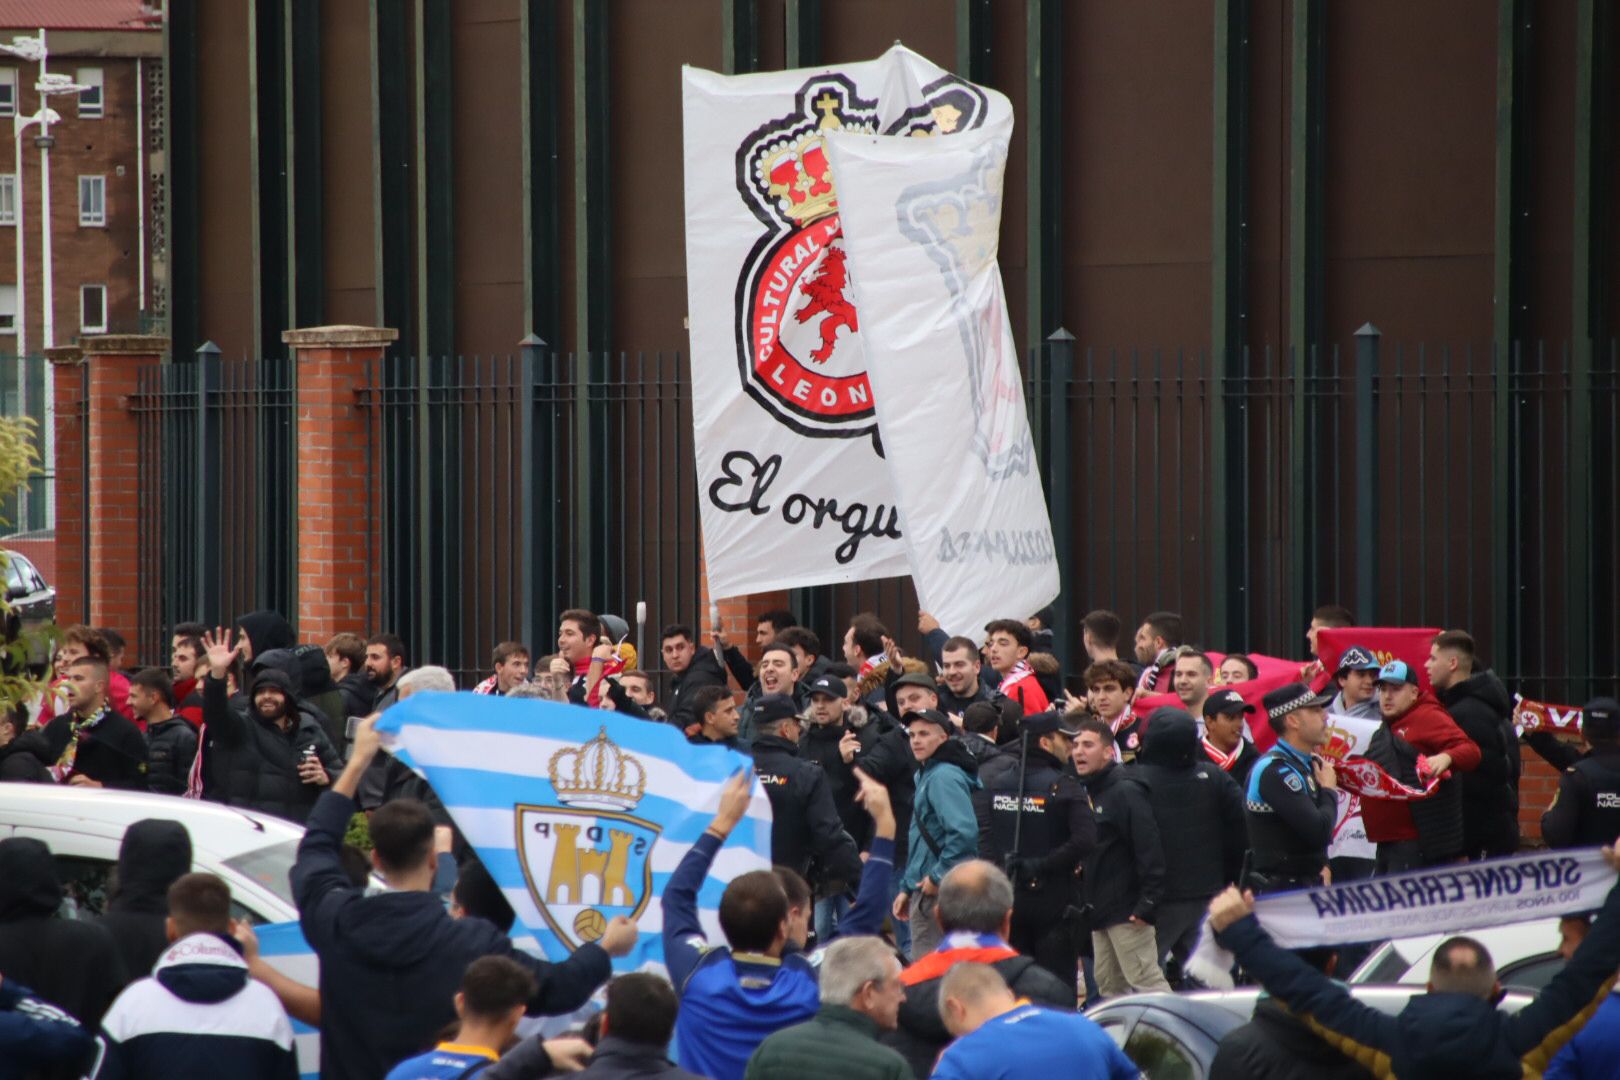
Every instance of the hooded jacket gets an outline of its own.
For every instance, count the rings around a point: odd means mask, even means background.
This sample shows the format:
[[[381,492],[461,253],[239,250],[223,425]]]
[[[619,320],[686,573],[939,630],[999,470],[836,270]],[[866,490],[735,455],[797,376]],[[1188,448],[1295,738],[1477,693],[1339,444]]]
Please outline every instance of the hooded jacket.
[[[1473,771],[1481,763],[1480,747],[1461,730],[1431,693],[1422,692],[1411,709],[1393,721],[1385,721],[1388,733],[1404,741],[1423,755],[1430,756],[1443,752],[1450,753],[1452,760],[1451,771],[1459,775]],[[1420,833],[1413,818],[1413,802],[1363,797],[1361,801],[1363,819],[1368,839],[1376,843],[1420,840]],[[1431,798],[1437,808],[1448,794],[1444,784],[1456,782],[1448,779]],[[1368,756],[1378,760],[1379,754],[1374,750]]]
[[[286,618],[278,611],[265,609],[250,612],[237,619],[236,624],[239,631],[249,639],[253,657],[259,657],[272,650],[289,649],[297,644],[296,636]]]
[[[1159,833],[1167,872],[1163,900],[1207,899],[1238,879],[1247,845],[1247,827],[1243,794],[1229,774],[1208,760],[1201,750],[1194,721],[1190,715],[1178,710],[1160,714],[1151,725],[1134,764],[1126,769],[1147,787],[1149,802]]]
[[[596,943],[585,943],[565,961],[548,964],[514,948],[509,937],[487,920],[474,917],[453,919],[438,896],[428,891],[388,891],[375,895],[351,885],[339,855],[348,823],[358,807],[354,800],[327,790],[311,812],[290,878],[304,936],[319,958],[322,1007],[321,1076],[327,1080],[380,1080],[394,1064],[427,1048],[436,1033],[455,1018],[453,1000],[467,966],[482,955],[505,955],[529,969],[539,988],[528,1004],[529,1013],[562,1014],[582,1006],[611,973],[609,955]]]
[[[0,1063],[0,1078],[14,1080],[78,1080],[94,1060],[98,1049],[92,1034],[63,1010],[36,997],[32,990],[11,978],[0,984]]]
[[[265,668],[275,668],[284,672],[291,681],[302,705],[320,719],[330,741],[335,748],[346,745],[347,716],[343,694],[332,679],[324,651],[319,646],[306,643],[255,655],[251,668],[256,673]]]
[[[798,744],[776,735],[761,735],[752,746],[753,763],[772,808],[771,844],[773,865],[789,867],[806,879],[820,896],[842,891],[860,880],[861,864],[856,844],[843,825],[829,785],[827,774],[818,765],[800,759]]]
[[[204,681],[205,719],[204,748],[205,797],[231,805],[253,809],[302,823],[323,787],[303,782],[297,768],[306,748],[312,748],[332,779],[341,771],[342,763],[317,717],[301,709],[297,693],[286,674],[273,668],[260,671],[245,696],[246,714],[227,701],[225,681],[208,676]],[[260,717],[252,704],[255,691],[266,685],[276,686],[287,696],[291,723],[285,733],[274,722]]]
[[[371,712],[378,695],[377,689],[367,676],[364,671],[355,671],[346,676],[336,684],[343,700],[346,717],[364,717]]]
[[[971,793],[980,786],[977,776],[977,763],[959,738],[951,737],[940,745],[916,773],[916,786],[908,832],[908,855],[899,891],[912,893],[926,877],[938,884],[949,870],[960,863],[977,857],[979,834]]]
[[[105,1054],[90,1080],[166,1080],[171,1077],[227,1076],[233,1080],[293,1080],[298,1075],[291,1022],[270,988],[250,978],[236,942],[212,933],[196,933],[176,941],[162,953],[151,976],[134,982],[120,995],[104,1019]]]
[[[1517,795],[1520,769],[1517,736],[1511,723],[1512,701],[1504,685],[1490,670],[1480,671],[1436,694],[1459,728],[1478,746],[1482,757],[1477,768],[1461,776],[1463,815],[1466,849],[1468,856],[1510,854],[1518,850]]]
[[[193,851],[189,833],[179,821],[146,818],[128,826],[120,847],[117,870],[118,888],[98,922],[110,932],[124,961],[126,975],[135,980],[151,972],[155,963],[169,946],[165,925],[168,911],[167,891],[172,883],[192,869]]]
[[[1099,772],[1081,779],[1091,797],[1098,839],[1083,861],[1082,883],[1092,930],[1097,931],[1125,922],[1133,916],[1151,924],[1165,891],[1165,860],[1160,834],[1148,797],[1146,786],[1126,767],[1111,762]]]
[[[87,1028],[94,1029],[126,980],[124,965],[112,937],[105,928],[90,922],[56,917],[64,895],[50,850],[37,838],[15,837],[0,841],[0,971],[8,985],[12,980],[32,988],[38,997],[68,1012]]]

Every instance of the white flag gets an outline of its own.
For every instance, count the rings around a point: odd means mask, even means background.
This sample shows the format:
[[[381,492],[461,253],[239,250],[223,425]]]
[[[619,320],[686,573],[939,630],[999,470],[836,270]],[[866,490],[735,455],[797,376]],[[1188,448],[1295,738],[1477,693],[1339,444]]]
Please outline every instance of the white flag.
[[[719,596],[905,574],[909,565],[896,491],[884,454],[864,324],[870,315],[853,302],[839,200],[826,150],[827,132],[857,131],[902,135],[978,129],[985,121],[985,93],[898,46],[877,60],[831,68],[728,77],[687,67],[683,73],[683,102],[687,271],[698,483],[710,593]]]
[[[950,633],[982,638],[985,623],[997,617],[1025,618],[1050,602],[1060,590],[1055,550],[1025,408],[1022,379],[997,262],[1003,181],[1014,117],[1006,97],[964,84],[961,102],[935,107],[936,137],[842,133],[825,139],[839,183],[848,259],[867,352],[877,358],[870,372],[890,477],[897,493],[910,565],[920,604]],[[982,115],[982,125],[961,131],[960,118]]]

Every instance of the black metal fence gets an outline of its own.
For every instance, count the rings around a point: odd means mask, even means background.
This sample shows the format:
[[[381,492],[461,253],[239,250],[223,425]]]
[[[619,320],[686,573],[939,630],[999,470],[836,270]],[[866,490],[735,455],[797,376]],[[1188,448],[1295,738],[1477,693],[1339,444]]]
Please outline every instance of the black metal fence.
[[[1320,603],[1344,603],[1366,624],[1465,627],[1515,687],[1564,701],[1617,685],[1620,491],[1612,433],[1620,419],[1616,344],[1585,354],[1542,345],[1511,350],[1389,345],[1370,333],[1305,358],[1269,348],[1215,358],[1207,351],[1081,350],[1061,332],[1028,360],[1028,399],[1066,585],[1058,606],[1058,640],[1071,674],[1081,667],[1078,618],[1093,607],[1112,608],[1133,624],[1152,609],[1180,611],[1190,640],[1218,649],[1302,656],[1309,612]],[[441,662],[467,681],[483,672],[495,643],[517,637],[544,654],[562,608],[579,605],[633,619],[638,601],[648,605],[645,667],[657,667],[658,627],[673,621],[702,623],[689,364],[681,353],[587,356],[552,353],[533,340],[512,357],[439,359],[391,358],[373,365],[357,399],[373,418],[365,446],[354,446],[356,528],[373,529],[372,604],[380,625],[405,637],[413,662]],[[164,630],[181,618],[221,619],[261,605],[294,610],[292,368],[281,360],[225,362],[205,347],[196,364],[154,366],[131,406],[141,413],[142,651],[160,656]],[[903,643],[915,647],[916,597],[908,579],[797,591],[796,612],[836,656],[850,614],[877,610]]]

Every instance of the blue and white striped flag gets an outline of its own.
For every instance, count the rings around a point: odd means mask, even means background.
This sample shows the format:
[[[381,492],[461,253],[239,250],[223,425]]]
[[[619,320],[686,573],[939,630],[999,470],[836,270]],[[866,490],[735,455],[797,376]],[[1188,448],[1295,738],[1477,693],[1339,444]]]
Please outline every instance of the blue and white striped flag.
[[[260,955],[266,962],[288,977],[310,986],[318,985],[319,960],[304,938],[297,922],[260,925],[255,928]],[[300,1080],[317,1080],[320,1071],[318,1030],[296,1019],[291,1019]]]
[[[720,747],[693,747],[675,727],[552,702],[455,693],[419,693],[383,714],[378,727],[395,755],[426,777],[546,957],[562,959],[585,942],[597,939],[612,916],[629,915],[642,931],[634,952],[615,962],[619,970],[638,970],[663,964],[661,896],[668,879],[717,811],[721,787],[730,776],[753,765],[745,755]],[[717,908],[725,885],[738,874],[770,867],[771,814],[768,800],[755,780],[750,809],[720,852],[699,895],[700,917],[711,940],[721,941]]]

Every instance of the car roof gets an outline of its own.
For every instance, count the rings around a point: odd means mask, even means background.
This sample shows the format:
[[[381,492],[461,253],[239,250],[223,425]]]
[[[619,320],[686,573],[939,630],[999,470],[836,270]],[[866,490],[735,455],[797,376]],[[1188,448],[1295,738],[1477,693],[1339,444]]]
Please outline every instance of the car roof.
[[[117,838],[135,821],[151,818],[178,820],[188,828],[195,849],[205,850],[222,859],[286,841],[297,841],[304,831],[297,825],[270,815],[211,802],[168,795],[110,789],[87,789],[30,784],[0,784],[0,825],[72,831]]]
[[[1252,986],[1225,990],[1209,990],[1131,994],[1110,999],[1086,1011],[1095,1019],[1104,1019],[1107,1013],[1132,1007],[1161,1010],[1172,1014],[1199,1028],[1216,1040],[1250,1018],[1259,999],[1261,989]],[[1399,1013],[1413,996],[1424,992],[1423,988],[1410,985],[1359,984],[1346,987],[1356,1000],[1391,1016]],[[1497,1008],[1515,1014],[1533,1000],[1533,995],[1520,991],[1507,991]]]
[[[1498,968],[1525,959],[1558,950],[1561,940],[1559,918],[1553,917],[1467,931],[1465,935],[1483,944]],[[1427,978],[1429,961],[1437,947],[1454,934],[1428,934],[1396,939],[1390,943],[1410,967],[1404,981],[1424,982]]]

